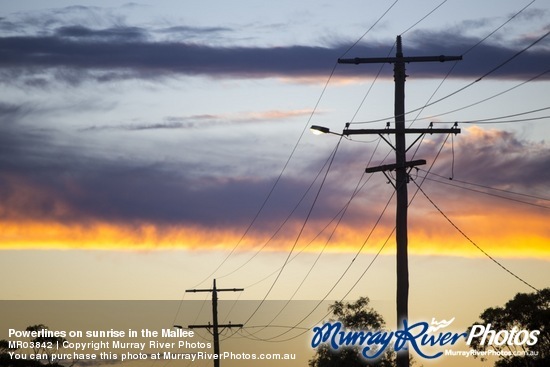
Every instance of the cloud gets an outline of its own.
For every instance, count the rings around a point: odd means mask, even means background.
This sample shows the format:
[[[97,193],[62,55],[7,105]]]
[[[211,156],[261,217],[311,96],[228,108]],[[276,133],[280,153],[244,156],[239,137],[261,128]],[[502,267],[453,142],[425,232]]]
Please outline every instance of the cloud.
[[[81,148],[78,143],[59,143],[55,138],[56,133],[38,130],[26,130],[18,125],[2,123],[0,138],[0,201],[2,205],[0,216],[4,219],[30,219],[60,222],[75,222],[95,220],[117,223],[143,222],[170,225],[190,225],[204,227],[244,227],[252,218],[274,181],[275,172],[270,176],[237,176],[232,172],[208,174],[216,162],[202,161],[200,169],[184,159],[178,163],[158,162],[148,163],[137,158],[116,160],[106,156],[93,155]],[[472,128],[457,140],[455,170],[457,178],[485,185],[499,187],[513,187],[521,191],[548,186],[550,182],[548,167],[550,151],[546,145],[523,141],[512,133],[495,130],[491,131]],[[310,159],[303,164],[299,175],[286,175],[277,187],[266,211],[259,221],[260,228],[268,228],[283,220],[305,191],[326,158]],[[347,184],[346,171],[357,170],[351,152],[343,151],[337,159],[339,165],[330,176],[317,207],[313,214],[312,221],[326,221],[340,210],[351,194]],[[355,220],[375,219],[381,210],[379,204],[371,203],[367,209],[361,205],[352,207],[351,212],[360,213]],[[439,142],[425,143],[419,157],[431,158],[439,148]],[[453,157],[447,148],[438,161],[439,166],[448,171]],[[305,216],[305,210],[298,210],[293,220],[300,222]],[[2,108],[10,113],[19,110],[15,105]],[[303,209],[310,203],[309,199],[303,205]],[[252,160],[250,170],[255,171]],[[153,125],[144,128],[161,128]],[[315,185],[309,196],[316,191]],[[211,149],[224,149],[220,146]]]
[[[136,27],[119,27],[95,30],[81,26],[66,26],[56,29],[56,35],[62,38],[74,39],[75,41],[90,40],[108,42],[120,40],[124,42],[143,41],[147,36],[147,32],[143,29]]]
[[[453,164],[457,179],[463,180],[493,187],[502,188],[513,187],[522,192],[530,192],[548,186],[550,182],[550,172],[547,167],[550,160],[550,150],[547,143],[537,143],[520,139],[515,133],[496,129],[485,130],[475,126],[466,129],[455,140],[455,153],[454,162],[450,149],[446,149],[438,161],[441,167],[447,167],[446,171],[449,172],[449,167]],[[430,146],[430,152],[426,151],[428,155],[433,156],[438,146],[435,144]]]
[[[139,123],[97,126],[92,126],[81,129],[81,131],[123,130],[128,131],[154,130],[165,129],[183,129],[212,127],[226,125],[254,123],[257,127],[257,123],[266,123],[278,121],[287,121],[292,118],[308,116],[312,114],[310,110],[271,110],[269,111],[232,113],[226,114],[208,114],[185,116],[169,116],[164,118],[162,122]],[[320,110],[317,114],[323,114]]]
[[[153,79],[171,75],[246,78],[288,77],[305,78],[327,75],[338,58],[344,54],[347,45],[336,44],[319,47],[296,45],[273,47],[214,46],[195,42],[155,41],[150,36],[154,33],[143,28],[122,26],[96,29],[87,26],[57,26],[50,35],[25,35],[4,37],[0,38],[0,61],[4,82],[12,81],[14,76],[36,75],[49,69],[57,79],[63,80],[67,74],[73,84],[80,79],[73,80],[76,74],[83,80],[111,81],[116,79],[139,78]],[[459,55],[477,43],[478,39],[447,32],[414,32],[405,40],[404,51],[408,56],[429,55]],[[450,77],[459,78],[474,78],[482,75],[512,56],[526,44],[511,46],[484,42],[467,55],[457,66]],[[525,79],[546,69],[550,62],[550,49],[543,47],[531,49],[497,71],[491,77],[506,79]],[[356,46],[345,57],[382,57],[387,55],[393,41]],[[440,67],[431,63],[416,63],[407,67],[416,77],[439,78],[447,73],[449,67]],[[360,66],[345,65],[338,69],[338,76],[356,75],[360,67],[363,77],[374,76],[378,69],[364,65]],[[219,31],[213,28],[203,28],[196,31],[209,33]]]
[[[16,123],[1,123],[0,131],[0,217],[3,248],[100,248],[105,249],[171,247],[198,248],[231,248],[250,223],[274,182],[277,171],[270,175],[237,175],[233,172],[212,172],[216,162],[202,161],[199,169],[183,157],[179,163],[142,161],[140,157],[127,158],[104,156],[84,150],[78,143],[59,142],[54,131],[29,130]],[[506,256],[517,256],[517,243],[523,243],[524,256],[544,255],[546,250],[541,241],[548,233],[546,222],[547,211],[485,195],[437,184],[430,181],[423,188],[463,230],[476,239],[490,239],[488,251]],[[547,188],[550,183],[548,170],[549,152],[547,145],[522,140],[516,134],[497,130],[486,131],[473,127],[455,139],[455,178],[470,182],[528,193]],[[264,244],[296,205],[327,158],[309,157],[296,175],[289,172],[284,175],[243,243],[243,248],[250,249]],[[352,203],[330,244],[331,250],[355,252],[373,226],[393,191],[381,174],[376,174]],[[365,162],[354,151],[343,149],[338,155],[300,241],[301,247],[315,236],[343,207],[351,195],[350,174],[358,178]],[[440,253],[478,256],[461,237],[449,235],[451,229],[430,204],[420,196],[416,198],[411,209],[411,252],[416,253]],[[319,185],[318,181],[267,249],[274,250],[290,248],[306,217]],[[370,241],[367,251],[372,251],[386,239],[394,225],[393,202]],[[433,172],[443,174],[450,172],[453,156],[448,145],[440,155]],[[424,142],[417,157],[429,160],[438,152],[443,137]],[[2,108],[12,118],[25,108],[7,105]],[[254,172],[255,160],[241,162],[250,166],[250,172]],[[433,247],[443,239],[446,245],[444,250]],[[318,239],[313,251],[324,243]],[[416,190],[411,182],[410,195]],[[329,236],[327,230],[320,238]]]

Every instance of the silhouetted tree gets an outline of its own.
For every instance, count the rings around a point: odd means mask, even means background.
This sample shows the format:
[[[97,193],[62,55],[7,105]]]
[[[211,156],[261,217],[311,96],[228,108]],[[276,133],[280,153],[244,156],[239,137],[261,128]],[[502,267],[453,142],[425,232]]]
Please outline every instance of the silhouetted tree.
[[[395,366],[395,353],[392,351],[386,351],[378,360],[367,360],[361,356],[361,350],[357,347],[347,347],[334,352],[327,344],[322,344],[317,348],[315,356],[309,361],[309,367],[362,367],[366,366],[387,367],[391,367]],[[369,298],[365,297],[361,297],[356,302],[352,303],[335,302],[329,308],[333,315],[332,321],[340,321],[345,328],[356,330],[383,330],[385,326],[383,318],[379,313],[369,306]]]
[[[510,352],[519,352],[520,355],[513,356],[501,355],[499,360],[495,363],[495,367],[550,367],[550,287],[537,292],[531,294],[519,293],[502,307],[488,308],[480,315],[482,322],[473,325],[486,325],[490,323],[492,331],[511,330],[515,327],[519,330],[539,330],[538,341],[534,346],[522,345],[517,346],[506,343],[500,346],[494,344],[490,345],[480,345],[481,338],[473,338],[471,347],[481,351],[485,351],[491,348],[497,351]]]

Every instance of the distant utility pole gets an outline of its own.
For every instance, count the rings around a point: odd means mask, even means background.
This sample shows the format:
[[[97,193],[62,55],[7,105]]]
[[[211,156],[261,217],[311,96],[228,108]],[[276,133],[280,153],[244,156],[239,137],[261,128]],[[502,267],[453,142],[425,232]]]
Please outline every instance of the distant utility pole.
[[[401,36],[397,36],[397,48],[395,57],[379,58],[367,58],[339,59],[337,63],[348,64],[377,63],[394,63],[395,97],[394,115],[395,121],[395,129],[359,129],[355,130],[346,128],[342,135],[367,134],[379,134],[396,152],[396,163],[377,167],[367,168],[366,173],[382,171],[388,177],[384,171],[396,170],[396,177],[394,186],[397,195],[396,230],[397,290],[396,296],[398,329],[403,329],[403,320],[408,320],[408,295],[409,291],[408,260],[407,214],[408,202],[407,184],[409,180],[409,175],[407,170],[419,165],[426,164],[426,160],[406,161],[406,153],[418,140],[414,141],[410,147],[406,147],[406,134],[420,134],[447,133],[460,133],[460,129],[456,128],[446,129],[405,129],[405,81],[407,76],[405,72],[405,63],[462,60],[462,56],[431,56],[407,57],[403,56]],[[397,367],[409,367],[409,351],[405,348],[397,353]],[[383,134],[395,134],[395,147],[383,137]]]
[[[216,286],[216,281],[214,278],[213,283],[213,289],[194,289],[186,290],[186,292],[196,293],[199,292],[212,292],[212,315],[213,323],[212,325],[209,323],[205,325],[188,325],[188,328],[192,329],[197,328],[203,328],[207,329],[211,332],[213,336],[214,352],[214,367],[220,367],[220,362],[219,358],[220,354],[219,332],[219,328],[230,328],[235,327],[242,328],[244,324],[218,324],[218,298],[217,293],[220,292],[230,291],[235,292],[240,291],[244,291],[244,288],[219,289]]]

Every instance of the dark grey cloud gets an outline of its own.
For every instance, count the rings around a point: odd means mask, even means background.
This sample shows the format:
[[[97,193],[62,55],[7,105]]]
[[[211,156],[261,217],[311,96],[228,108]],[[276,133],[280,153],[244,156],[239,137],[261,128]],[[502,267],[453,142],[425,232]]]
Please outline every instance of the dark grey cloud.
[[[55,33],[58,37],[65,38],[74,39],[75,41],[90,40],[101,42],[115,42],[119,40],[125,42],[129,42],[142,41],[147,38],[148,34],[144,29],[137,27],[117,27],[105,29],[95,30],[81,26],[65,26],[57,29]]]
[[[83,223],[94,220],[128,224],[146,222],[169,226],[184,225],[194,225],[208,227],[244,227],[252,217],[273,183],[273,177],[236,177],[230,174],[221,177],[219,173],[197,175],[197,171],[208,172],[213,162],[204,161],[199,168],[196,163],[183,162],[179,163],[146,162],[140,157],[123,159],[110,157],[84,149],[76,143],[57,140],[58,131],[29,130],[17,124],[7,124],[2,121],[0,128],[0,218],[18,220],[36,220],[66,223]],[[296,199],[297,193],[305,191],[305,183],[289,176],[277,189],[276,198],[270,205],[269,215],[259,222],[260,227],[269,226],[270,220],[280,220]],[[16,110],[10,106],[6,110]]]
[[[210,35],[215,34],[223,32],[230,32],[234,29],[227,27],[196,27],[190,26],[181,25],[177,26],[173,26],[156,30],[154,32],[170,34],[189,35]]]
[[[219,47],[190,42],[150,41],[146,30],[134,27],[121,27],[102,29],[93,29],[80,26],[65,26],[56,29],[53,34],[46,36],[17,36],[0,38],[0,67],[5,83],[7,75],[12,82],[14,76],[27,76],[48,70],[52,71],[57,79],[64,80],[62,70],[77,79],[68,79],[72,83],[89,79],[104,81],[129,78],[157,78],[172,75],[200,75],[214,77],[235,77],[258,78],[278,76],[283,77],[326,77],[339,57],[343,55],[347,45],[341,44],[319,47],[296,45],[277,47],[245,47],[231,46]],[[404,51],[407,56],[434,55],[460,55],[478,42],[478,39],[445,32],[416,32],[404,40]],[[460,78],[478,78],[502,63],[528,44],[514,45],[489,44],[485,42],[470,51],[452,72],[451,77]],[[550,64],[550,51],[548,47],[534,47],[494,72],[490,77],[505,79],[526,79],[547,69]],[[409,75],[426,78],[440,78],[448,72],[450,66],[443,66],[438,63],[417,63],[407,65]],[[363,57],[382,57],[388,55],[393,41],[357,46],[346,54],[346,58]],[[378,72],[378,68],[371,65],[341,65],[337,71],[338,75],[371,77]],[[214,30],[204,29],[208,33]]]
[[[480,129],[473,137],[464,139],[457,139],[455,169],[464,179],[495,187],[502,187],[511,186],[519,188],[528,193],[540,188],[549,187],[550,181],[550,147],[544,143],[536,143],[519,139],[513,132],[493,130],[483,133]]]
[[[476,202],[480,205],[485,204],[490,212],[506,210],[511,201],[493,196],[483,194],[483,192],[530,203],[548,206],[549,202],[538,202],[535,198],[498,191],[498,189],[539,197],[548,198],[548,188],[550,184],[550,148],[547,143],[539,143],[522,139],[515,133],[499,130],[483,130],[474,128],[468,132],[466,131],[454,138],[454,147],[450,146],[451,139],[446,140],[448,145],[437,155],[443,141],[443,135],[434,144],[423,144],[420,153],[415,157],[427,159],[428,164],[419,168],[427,171],[435,157],[439,156],[433,168],[426,184],[430,185],[430,192],[436,193],[438,201],[446,200],[448,207],[460,208],[468,213],[468,203]],[[517,202],[512,204],[514,208],[533,208]],[[459,187],[481,191],[482,193],[464,190]],[[419,174],[422,178],[426,173],[421,171]],[[437,184],[432,181],[437,180],[443,184]],[[475,184],[469,186],[463,182]]]
[[[271,188],[278,171],[269,176],[239,176],[230,172],[211,174],[213,162],[188,163],[183,156],[181,162],[146,162],[139,156],[131,158],[113,158],[82,148],[76,143],[56,140],[57,131],[29,130],[17,124],[5,122],[25,110],[24,106],[0,105],[0,110],[5,111],[0,126],[0,218],[9,219],[44,220],[68,223],[85,223],[88,219],[127,224],[146,222],[169,226],[190,225],[208,228],[246,228]],[[512,187],[516,190],[528,193],[550,185],[550,151],[546,145],[521,140],[513,133],[498,131],[485,132],[481,131],[457,137],[455,168],[456,178],[495,187]],[[360,158],[355,151],[344,149],[339,153],[311,218],[326,223],[341,209],[351,194],[350,183],[360,176],[369,148],[364,147]],[[268,232],[284,220],[303,194],[327,157],[312,158],[308,155],[307,161],[299,161],[302,168],[299,176],[285,175],[277,187],[265,210],[259,218],[255,230]],[[383,177],[379,176],[358,197],[368,201],[368,206],[352,205],[345,222],[372,223],[380,213],[381,208],[392,192],[390,185],[382,185]],[[306,216],[319,182],[318,180],[293,218],[302,221]],[[449,172],[452,160],[450,149],[444,149],[434,172]],[[439,141],[431,145],[425,143],[417,158],[432,159],[441,145]],[[243,160],[242,165],[257,163]],[[255,148],[251,146],[251,157]]]

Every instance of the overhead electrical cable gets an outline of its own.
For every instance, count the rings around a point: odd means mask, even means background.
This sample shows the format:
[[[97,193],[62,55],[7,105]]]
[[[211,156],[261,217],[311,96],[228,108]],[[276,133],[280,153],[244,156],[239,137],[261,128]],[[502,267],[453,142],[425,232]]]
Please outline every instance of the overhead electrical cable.
[[[366,238],[363,242],[359,250],[355,254],[352,260],[329,290],[325,294],[322,298],[309,313],[296,323],[294,324],[299,325],[312,315],[315,310],[322,304],[340,283],[351,268],[361,253],[377,227],[379,224],[393,198],[395,195],[395,190],[388,200],[381,213],[376,221],[374,225],[369,232]],[[270,338],[258,338],[258,340],[267,341],[272,341],[275,339],[287,334],[291,329],[290,329],[285,332]],[[276,342],[288,341],[292,339],[290,339],[280,340]]]
[[[199,283],[195,287],[199,286],[211,278],[227,261],[234,253],[251,229],[265,208],[268,202],[282,178],[300,143],[305,133],[310,125],[312,119],[317,110],[324,95],[333,76],[338,65],[339,64],[335,63],[316,103],[293,148],[283,167],[259,209],[242,235],[230,252],[212,272]]]
[[[271,188],[259,209],[246,229],[236,244],[230,252],[211,273],[195,286],[196,287],[201,285],[211,278],[227,261],[234,253],[251,229],[265,208],[272,195],[282,178],[282,177],[294,155],[304,135],[311,123],[311,121],[316,112],[325,93],[335,73],[338,64],[337,60],[333,66],[329,76],[313,109],[299,136],[299,137],[281,171]],[[366,32],[347,49],[340,57],[341,59],[362,40],[385,16],[396,4],[400,0],[395,0],[389,7]]]
[[[470,124],[505,124],[521,122],[527,122],[543,120],[548,119],[550,118],[550,114],[545,116],[535,117],[531,118],[517,119],[510,120],[492,121],[486,121],[482,120],[470,121],[463,122],[461,123]]]
[[[353,259],[351,263],[328,293],[325,296],[309,313],[298,322],[295,324],[298,326],[314,313],[314,311],[327,299],[329,294],[330,294],[343,278],[343,277],[356,259],[358,255],[362,250],[369,238],[378,224],[392,199],[395,194],[395,190],[387,203],[380,217],[364,242],[361,248]],[[355,283],[341,299],[342,300],[350,294],[371,267],[383,250],[395,231],[396,227],[394,227],[388,237],[369,264]],[[264,339],[262,338],[257,338],[256,340],[279,342],[282,342],[292,340],[304,334],[305,332],[296,335],[283,340],[273,340],[290,332],[293,328],[283,333],[273,337]],[[431,165],[430,164],[429,172],[432,169],[448,139],[450,133],[443,142]],[[410,206],[418,193],[418,188],[407,205]],[[318,323],[319,323],[331,313],[327,313]]]
[[[342,140],[342,136],[338,141],[337,147],[331,161],[328,166],[322,181],[311,206],[301,227],[296,239],[285,260],[276,278],[271,285],[269,289],[266,293],[264,297],[256,309],[252,313],[244,323],[246,323],[250,321],[262,306],[271,292],[278,281],[281,275],[293,252],[297,245],[299,240],[312,213],[316,203],[319,197],[327,177],[330,170],[338,149],[338,147]]]
[[[416,182],[417,181],[412,180],[421,192],[426,198],[434,207],[458,232],[481,252],[501,268],[508,273],[527,286],[537,292],[541,291],[517,275],[498,261],[484,250],[477,244],[462,230],[444,213]]]
[[[289,263],[302,252],[318,238],[332,223],[342,216],[344,212],[358,193],[363,190],[364,186],[368,183],[372,175],[369,175],[367,179],[356,192],[354,192],[348,201],[341,210],[332,217],[332,218],[306,246],[293,256]],[[279,268],[273,272],[265,277],[247,286],[246,288],[250,288],[264,281],[275,274],[281,269]],[[376,147],[367,164],[369,166],[373,158],[376,151]],[[389,152],[386,156],[381,162],[384,163],[387,158],[391,152]],[[335,228],[335,230],[341,221],[339,220]],[[381,140],[380,138],[377,148]]]
[[[547,32],[526,47],[514,54],[503,62],[482,75],[472,82],[445,96],[418,108],[409,111],[404,114],[405,115],[415,112],[438,103],[451,97],[474,85],[495,72],[540,42],[550,34],[550,31]],[[534,2],[533,1],[514,15],[490,34],[471,47],[462,54],[463,56],[479,45],[493,34],[518,15]],[[384,118],[366,121],[356,122],[353,124],[359,124],[381,122],[394,118],[394,116]]]
[[[523,196],[539,200],[548,201],[550,201],[550,198],[546,198],[539,196],[528,194],[518,192],[504,189],[497,188],[489,186],[457,179],[453,179],[453,181],[465,184],[479,187],[483,188],[502,192],[516,195]],[[448,178],[442,175],[431,172],[429,172],[420,168],[419,169],[419,170],[427,173],[428,174],[436,176],[441,178],[448,179]]]
[[[448,1],[449,0],[445,0],[435,7],[429,12],[425,15],[419,20],[404,31],[400,33],[403,35],[410,31],[410,30],[414,28],[420,23],[433,13]]]
[[[438,6],[425,16],[419,21],[413,25],[413,26],[406,30],[407,31],[411,29],[419,23],[429,15],[431,14],[446,2],[448,0],[445,0]],[[374,82],[373,83],[367,92],[367,93],[363,99],[359,108],[361,107],[373,86]],[[353,121],[359,109],[358,109],[353,117],[351,121]],[[379,75],[382,69],[381,67],[377,75]],[[375,82],[376,80],[378,78],[375,78]],[[295,291],[294,296],[296,293]],[[365,245],[364,243],[363,246]],[[355,259],[352,261],[353,262]],[[306,277],[307,279],[307,274]],[[393,50],[393,47],[392,48]],[[391,54],[391,51],[390,52]],[[434,93],[435,95],[435,92]],[[311,272],[311,269],[310,270]],[[309,272],[308,273],[309,275]]]
[[[273,317],[268,323],[266,327],[272,324],[287,307],[294,298],[305,282],[317,264],[319,260],[324,253],[327,247],[334,235],[346,212],[349,207],[349,205],[353,199],[355,197],[362,187],[360,185],[365,173],[363,173],[354,190],[350,198],[346,204],[343,211],[342,209],[340,212],[341,213],[338,217],[336,224],[327,239],[321,251],[317,255],[314,261],[298,286],[294,291],[292,295],[288,298],[283,306]]]
[[[490,196],[499,198],[527,205],[536,207],[550,210],[550,206],[547,206],[522,200],[501,195],[471,188],[458,185],[451,182],[438,180],[425,176],[421,177],[427,180],[445,185],[454,187],[466,190],[483,194]]]
[[[226,274],[216,277],[219,279],[221,279],[231,275],[238,271],[248,264],[272,241],[294,214],[299,207],[305,199],[322,173],[325,169],[325,168],[333,158],[332,158],[336,151],[337,147],[335,147],[319,171],[316,176],[307,189],[301,197],[298,202],[287,216],[275,231],[265,243],[250,257],[242,264],[230,272]]]
[[[300,136],[300,137],[291,154],[274,186],[278,183],[290,160],[297,148],[297,147],[309,125],[314,113],[316,110],[320,102],[320,100],[325,91],[327,87],[329,82],[334,74],[338,63],[336,62],[333,68],[329,78],[317,103]],[[349,51],[353,48],[373,29],[375,25],[379,23],[385,16],[395,5],[399,0],[395,0],[389,7],[377,20],[363,35],[342,54],[340,58],[344,57]],[[280,272],[279,274],[259,306],[248,319],[249,320],[251,319],[268,296],[280,275]],[[236,245],[235,247],[228,256],[230,256],[235,250],[237,247]],[[291,254],[296,244],[296,242],[290,252],[289,257]],[[270,196],[273,191],[274,187],[273,188],[269,195]],[[310,215],[313,208],[312,205],[310,212]],[[340,144],[341,139],[340,137],[338,144]],[[252,225],[252,223],[247,230],[248,231]],[[262,209],[263,207],[266,205],[262,205]],[[328,175],[329,168],[327,172]],[[321,185],[320,189],[323,187]],[[255,219],[258,217],[256,215]],[[265,202],[267,202],[267,198]],[[284,269],[284,265],[282,271]]]
[[[467,54],[473,50],[475,48],[485,41],[498,31],[515,18],[522,13],[529,7],[534,3],[537,1],[533,0],[517,12],[514,14],[498,27],[491,32],[485,37],[472,46],[464,52],[462,54],[463,56]]]
[[[462,107],[458,108],[442,113],[421,118],[418,120],[425,120],[432,119],[443,116],[453,113],[461,111],[480,104],[500,96],[513,90],[525,84],[533,81],[550,72],[550,69],[548,69],[531,78],[501,92],[497,93],[483,99]]]
[[[395,0],[386,10],[364,33],[359,39],[357,39],[349,48],[348,46],[347,50],[339,57],[342,58],[348,54],[362,39],[366,37],[366,36],[388,13],[397,3],[400,0]]]

